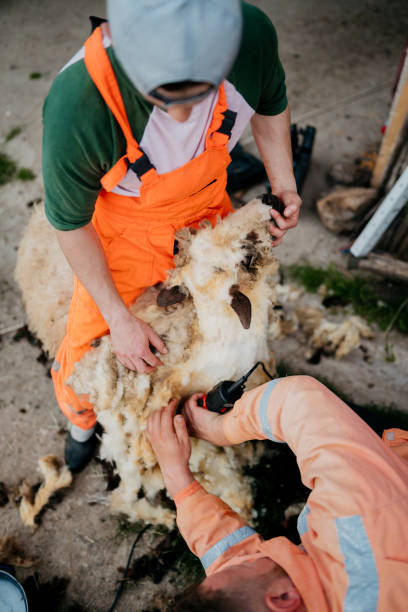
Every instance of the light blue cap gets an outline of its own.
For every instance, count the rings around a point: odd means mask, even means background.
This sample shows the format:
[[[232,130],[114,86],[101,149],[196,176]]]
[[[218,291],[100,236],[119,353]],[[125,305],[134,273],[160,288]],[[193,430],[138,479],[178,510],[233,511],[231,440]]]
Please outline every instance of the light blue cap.
[[[114,51],[128,77],[141,92],[147,93],[164,84],[188,80],[210,83],[217,87],[228,73],[236,57],[240,45],[242,26],[241,0],[107,0],[107,14],[111,32]]]

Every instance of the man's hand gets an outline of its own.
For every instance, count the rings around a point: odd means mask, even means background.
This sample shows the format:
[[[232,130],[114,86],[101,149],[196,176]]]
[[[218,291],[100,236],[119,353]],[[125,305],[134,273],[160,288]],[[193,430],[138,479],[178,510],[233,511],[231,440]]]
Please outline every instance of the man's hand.
[[[111,324],[110,331],[113,349],[119,361],[126,367],[131,370],[135,370],[140,373],[151,373],[158,365],[162,365],[162,361],[152,352],[153,348],[163,354],[168,352],[163,342],[157,334],[148,324],[134,316],[130,312],[126,310],[122,315],[120,319]]]
[[[199,398],[203,397],[203,393],[198,393],[191,396],[185,403],[183,408],[183,412],[190,435],[210,442],[219,446],[227,446],[232,445],[223,433],[221,421],[224,416],[198,406],[197,402]]]
[[[296,189],[296,183],[293,171],[293,161],[291,145],[290,124],[290,113],[288,106],[284,111],[277,115],[268,116],[255,113],[251,120],[253,134],[267,172],[273,194],[280,198],[285,206],[283,217],[276,211],[272,210],[271,215],[278,227],[271,223],[269,228],[271,234],[275,239],[273,243],[274,247],[278,246],[287,230],[297,225],[301,200]]]
[[[161,469],[164,481],[169,494],[173,497],[180,491],[190,484],[194,479],[188,465],[191,452],[191,447],[186,425],[185,421],[182,415],[174,416],[177,406],[177,400],[171,400],[168,405],[154,412],[149,418],[147,428],[147,436],[152,446]]]
[[[287,230],[296,227],[298,221],[299,213],[302,201],[297,192],[293,190],[284,190],[278,193],[274,193],[283,203],[285,206],[283,217],[276,209],[271,209],[270,214],[274,221],[269,224],[269,231],[274,238],[272,246],[275,247],[281,244],[283,237]]]

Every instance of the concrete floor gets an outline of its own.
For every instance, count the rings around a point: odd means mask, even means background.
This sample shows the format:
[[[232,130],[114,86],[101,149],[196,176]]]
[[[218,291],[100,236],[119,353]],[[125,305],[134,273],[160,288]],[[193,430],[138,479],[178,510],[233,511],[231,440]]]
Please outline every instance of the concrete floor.
[[[408,29],[408,4],[400,0],[363,0],[358,2],[329,0],[254,1],[269,14],[278,32],[281,56],[287,75],[288,95],[294,121],[303,126],[309,124],[318,128],[311,169],[304,190],[304,204],[298,229],[290,231],[278,252],[281,263],[288,264],[306,259],[317,265],[325,265],[330,261],[346,266],[341,251],[348,239],[334,236],[322,227],[315,212],[314,201],[327,187],[326,174],[335,162],[356,157],[369,150],[377,150],[381,139],[380,129],[387,116],[392,86]],[[31,168],[36,175],[35,180],[24,183],[16,181],[0,187],[1,224],[0,243],[0,331],[24,321],[24,313],[13,277],[17,245],[30,213],[27,203],[43,195],[41,175],[41,106],[54,76],[70,56],[78,49],[89,32],[88,14],[104,16],[104,2],[94,0],[65,2],[61,0],[3,0],[0,12],[2,70],[0,76],[0,149],[16,160],[19,166]],[[113,595],[118,566],[124,564],[131,540],[114,541],[114,521],[108,518],[100,469],[93,465],[85,474],[80,475],[56,512],[46,514],[43,526],[32,536],[22,527],[17,511],[9,504],[0,510],[1,536],[6,533],[18,536],[28,552],[39,557],[38,570],[43,581],[55,575],[70,577],[69,598],[89,610],[105,610]],[[47,452],[62,454],[63,438],[56,434],[65,421],[56,408],[52,389],[44,367],[36,361],[39,351],[25,340],[16,343],[11,332],[0,338],[1,374],[0,480],[12,487],[24,478],[37,482],[36,465],[39,456]],[[374,361],[367,365],[356,351],[340,363],[325,358],[316,371],[352,394],[355,402],[392,402],[402,409],[406,408],[407,341],[393,332],[390,337],[397,360],[391,364],[384,360],[383,335],[377,334],[377,342],[368,345]],[[174,590],[174,586],[166,583],[157,587],[146,581],[136,588],[127,590],[117,610],[151,610],[153,598]],[[296,343],[288,339],[276,347],[277,358],[285,360],[299,372],[307,367]],[[20,135],[6,143],[5,136],[16,126],[23,128]],[[244,139],[249,149],[254,150],[249,131]],[[34,71],[42,77],[34,81],[28,77]],[[68,602],[59,609],[69,610]]]

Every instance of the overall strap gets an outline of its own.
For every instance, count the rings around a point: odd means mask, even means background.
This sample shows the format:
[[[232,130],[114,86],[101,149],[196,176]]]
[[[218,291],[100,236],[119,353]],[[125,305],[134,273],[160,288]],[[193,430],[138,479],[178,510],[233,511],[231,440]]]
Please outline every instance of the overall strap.
[[[206,148],[218,148],[226,145],[230,137],[236,119],[237,113],[228,109],[225,91],[225,86],[223,81],[219,88],[219,93],[218,100],[213,113],[213,117],[206,136]]]
[[[102,31],[101,27],[97,27],[85,43],[85,64],[92,80],[123,131],[126,141],[126,152],[103,178],[101,182],[106,191],[111,191],[125,175],[129,167],[139,175],[143,174],[154,168],[132,134],[122,96],[110,61],[103,44]]]

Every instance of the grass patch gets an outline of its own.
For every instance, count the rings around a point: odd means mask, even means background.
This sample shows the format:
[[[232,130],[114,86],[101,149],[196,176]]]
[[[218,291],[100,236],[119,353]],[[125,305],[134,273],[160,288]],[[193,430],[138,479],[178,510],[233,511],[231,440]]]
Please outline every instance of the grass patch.
[[[38,72],[32,72],[31,74],[30,72],[29,78],[32,80],[36,80],[41,78],[42,77],[42,73]]]
[[[304,264],[290,266],[288,270],[291,277],[299,282],[310,292],[316,292],[322,284],[327,288],[327,296],[324,301],[343,306],[350,304],[355,313],[363,317],[369,322],[376,322],[382,331],[386,330],[393,325],[401,332],[408,333],[408,303],[405,296],[400,295],[398,291],[387,291],[386,298],[378,289],[377,285],[363,276],[343,273],[332,265],[325,269]]]
[[[16,126],[10,130],[6,136],[5,141],[6,142],[8,142],[17,136],[22,132],[22,128],[20,126]]]
[[[10,158],[4,153],[0,152],[0,185],[3,185],[12,180],[16,178],[22,181],[29,181],[35,179],[36,176],[31,169],[25,168],[21,168],[17,169],[17,164]]]
[[[5,154],[0,151],[0,185],[3,185],[12,180],[16,172],[17,168],[16,163]]]
[[[20,168],[16,174],[16,178],[22,181],[29,181],[35,179],[36,175],[30,169],[26,168]]]

